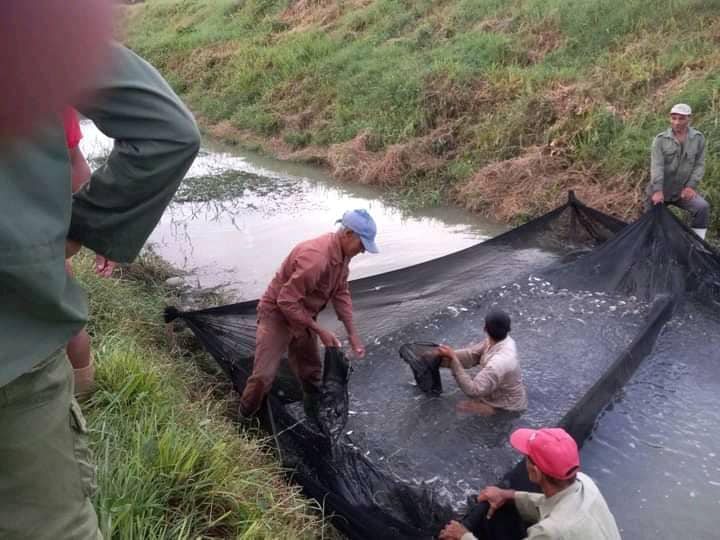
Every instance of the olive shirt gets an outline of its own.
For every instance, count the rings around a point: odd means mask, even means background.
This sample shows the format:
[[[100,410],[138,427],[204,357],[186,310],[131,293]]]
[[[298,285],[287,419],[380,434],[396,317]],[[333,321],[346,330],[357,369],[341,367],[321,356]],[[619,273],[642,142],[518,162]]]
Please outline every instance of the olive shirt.
[[[570,486],[550,497],[537,493],[515,491],[514,501],[520,516],[524,522],[530,524],[525,540],[622,540],[614,518],[597,486],[591,478],[579,472],[576,479]],[[467,531],[460,540],[478,540],[474,534]]]
[[[681,144],[675,137],[671,128],[657,135],[653,141],[651,152],[651,178],[647,190],[648,197],[658,191],[663,191],[665,200],[670,202],[678,200],[683,187],[690,187],[696,189],[704,174],[705,168],[705,139],[701,132],[689,126],[686,141]]]
[[[69,158],[60,114],[50,119],[30,137],[0,140],[0,387],[9,383],[48,357],[84,326],[87,316],[86,296],[79,284],[65,273],[65,241],[70,237],[111,260],[126,262],[134,258],[157,223],[199,150],[200,136],[192,115],[153,67],[130,51],[118,45],[113,45],[107,70],[95,84],[87,89],[90,105],[75,107],[93,121],[101,132],[116,141],[106,163],[92,173],[91,181],[73,196],[71,190]]]

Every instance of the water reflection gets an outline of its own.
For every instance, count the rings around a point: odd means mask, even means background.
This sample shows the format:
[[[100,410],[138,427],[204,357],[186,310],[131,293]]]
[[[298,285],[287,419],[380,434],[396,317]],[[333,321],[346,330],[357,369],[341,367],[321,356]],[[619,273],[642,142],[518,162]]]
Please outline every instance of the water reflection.
[[[378,242],[383,252],[378,256],[362,255],[352,262],[352,277],[356,278],[404,267],[462,249],[502,232],[505,226],[488,223],[465,211],[449,208],[408,212],[383,201],[379,191],[365,186],[349,186],[335,182],[316,168],[276,161],[256,155],[234,156],[223,147],[201,152],[150,240],[159,254],[174,264],[191,271],[191,283],[203,287],[222,285],[230,288],[238,298],[251,298],[260,295],[287,252],[298,242],[334,229],[336,221],[347,208],[366,208],[373,214],[379,229]],[[110,151],[111,143],[89,122],[83,122],[82,150],[93,161],[101,160]]]

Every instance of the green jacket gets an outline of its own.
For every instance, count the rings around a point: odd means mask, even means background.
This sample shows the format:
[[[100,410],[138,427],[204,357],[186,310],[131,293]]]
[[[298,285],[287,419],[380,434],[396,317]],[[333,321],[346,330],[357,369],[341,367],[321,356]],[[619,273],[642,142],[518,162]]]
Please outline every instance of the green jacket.
[[[647,190],[648,196],[657,191],[663,191],[665,200],[672,201],[679,199],[682,189],[687,186],[696,189],[704,174],[705,166],[705,142],[703,134],[690,126],[685,143],[681,145],[674,136],[671,128],[657,135],[652,143],[651,156],[651,180]]]
[[[157,223],[199,150],[200,136],[191,114],[154,68],[124,47],[113,46],[111,63],[101,81],[88,90],[94,92],[93,105],[77,108],[105,134],[115,140],[115,145],[105,164],[94,172],[89,183],[73,197],[71,192],[69,160],[61,118],[51,118],[30,137],[0,141],[0,388],[28,371],[63,345],[84,326],[87,316],[86,296],[79,284],[65,273],[63,248],[68,237],[113,260],[125,262],[134,258]]]

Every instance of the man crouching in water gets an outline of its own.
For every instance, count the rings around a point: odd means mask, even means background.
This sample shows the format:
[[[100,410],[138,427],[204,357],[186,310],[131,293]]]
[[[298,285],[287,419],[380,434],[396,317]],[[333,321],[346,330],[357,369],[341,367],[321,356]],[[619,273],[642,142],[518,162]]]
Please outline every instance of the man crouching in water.
[[[524,385],[518,360],[515,341],[508,335],[511,328],[511,321],[509,316],[501,310],[492,310],[485,318],[485,331],[488,337],[481,343],[456,351],[446,345],[442,345],[436,349],[436,354],[444,357],[441,366],[451,369],[455,379],[461,389],[470,399],[457,404],[460,410],[486,415],[492,414],[498,409],[513,411],[522,411],[527,409],[528,404],[526,390]],[[473,379],[469,376],[466,369],[478,365],[482,368]]]
[[[476,498],[479,503],[462,524],[454,520],[448,523],[438,536],[442,540],[621,540],[620,532],[603,496],[592,479],[579,471],[580,463],[578,447],[573,438],[562,428],[543,428],[539,429],[518,429],[510,435],[510,445],[525,456],[528,480],[539,487],[542,493],[533,493],[489,486],[485,487]]]
[[[341,230],[299,243],[285,259],[260,300],[257,309],[256,347],[253,369],[240,400],[239,413],[241,417],[248,418],[257,412],[273,383],[283,355],[287,352],[290,367],[302,384],[305,397],[305,412],[311,417],[315,415],[319,391],[322,380],[322,360],[318,349],[317,338],[327,347],[340,347],[340,342],[334,334],[317,323],[317,315],[331,302],[339,319],[345,326],[353,352],[359,357],[364,356],[364,347],[354,327],[352,316],[352,304],[348,285],[349,261],[362,252],[378,253],[375,242],[376,224],[366,210],[347,211],[340,220]]]

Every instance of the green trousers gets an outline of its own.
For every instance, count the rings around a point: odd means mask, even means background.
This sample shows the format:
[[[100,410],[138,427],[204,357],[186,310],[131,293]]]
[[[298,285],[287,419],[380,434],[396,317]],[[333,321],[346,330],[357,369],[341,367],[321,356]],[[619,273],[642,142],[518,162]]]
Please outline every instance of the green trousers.
[[[86,422],[77,403],[73,397],[73,376],[72,369],[63,351],[57,353],[17,379],[0,388],[0,540],[96,540],[102,538],[98,528],[97,517],[90,499],[96,488],[95,470],[88,445]]]

